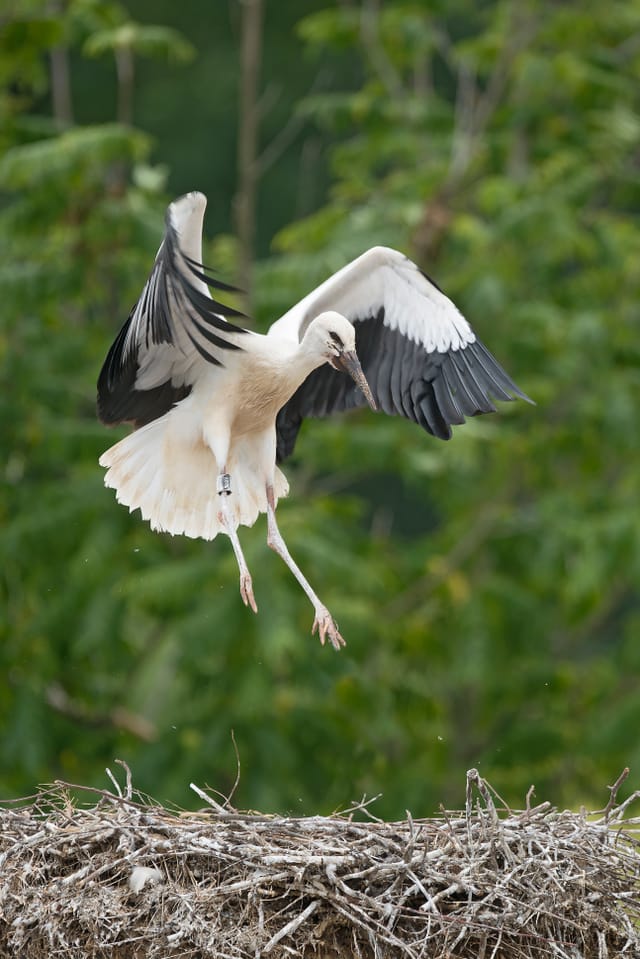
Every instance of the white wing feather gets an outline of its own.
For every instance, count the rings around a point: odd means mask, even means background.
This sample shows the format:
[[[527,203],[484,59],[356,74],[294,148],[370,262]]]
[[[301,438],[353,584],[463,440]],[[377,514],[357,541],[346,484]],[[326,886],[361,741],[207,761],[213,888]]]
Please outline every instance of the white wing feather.
[[[476,340],[475,334],[453,302],[432,283],[411,260],[397,251],[386,247],[374,247],[341,269],[305,297],[270,327],[269,335],[298,340],[302,338],[309,323],[318,315],[327,310],[336,310],[352,321],[376,316],[384,307],[384,325],[423,346],[428,353],[461,349]]]

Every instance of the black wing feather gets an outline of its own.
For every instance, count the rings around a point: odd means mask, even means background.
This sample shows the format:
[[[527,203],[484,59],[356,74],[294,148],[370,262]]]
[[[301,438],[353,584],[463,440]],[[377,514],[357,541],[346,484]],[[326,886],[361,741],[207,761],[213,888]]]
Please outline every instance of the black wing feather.
[[[135,354],[123,355],[123,346],[131,321],[130,316],[121,329],[107,355],[98,380],[98,416],[103,423],[113,425],[124,422],[132,422],[138,427],[150,422],[169,410],[178,402],[188,396],[191,390],[191,385],[173,386],[169,380],[157,387],[142,391],[134,390],[137,373],[137,358]]]
[[[519,389],[503,368],[498,363],[482,342],[476,341],[476,348],[471,352],[470,361],[476,361],[488,385],[490,391],[496,399],[508,401],[512,399],[511,392],[522,398],[529,400]]]
[[[447,381],[445,373],[441,373],[435,376],[432,382],[433,396],[433,401],[444,422],[449,425],[463,425],[465,418]],[[452,435],[451,430],[447,430],[447,439]]]
[[[430,392],[425,396],[420,405],[421,411],[424,417],[424,423],[421,424],[425,430],[440,439],[447,440],[451,438],[452,432],[449,420],[444,415],[436,399],[433,385],[430,384]]]
[[[486,394],[476,376],[470,357],[467,356],[467,350],[462,349],[452,353],[451,357],[457,368],[461,377],[465,383],[467,389],[472,395],[473,402],[480,413],[489,413],[496,412],[496,408]]]
[[[517,397],[528,400],[482,343],[476,339],[462,348],[445,352],[426,352],[425,347],[384,324],[384,309],[374,316],[352,320],[356,331],[356,351],[378,406],[386,413],[405,416],[436,437],[446,440],[452,437],[452,426],[464,423],[465,417],[496,411],[491,399],[511,400]],[[364,397],[351,378],[326,364],[314,371],[279,412],[277,419],[277,458],[280,463],[293,452],[303,418],[318,417],[367,405]]]
[[[219,350],[241,350],[241,346],[223,335],[247,333],[244,329],[229,324],[223,317],[241,317],[240,312],[209,297],[193,283],[193,277],[223,291],[236,291],[233,287],[215,280],[208,269],[181,252],[177,233],[167,215],[165,236],[148,280],[140,297],[110,348],[98,379],[97,390],[97,406],[99,419],[108,426],[131,421],[137,428],[163,415],[191,392],[191,383],[173,380],[169,371],[166,381],[150,388],[136,389],[136,380],[143,354],[162,344],[176,346],[176,358],[184,358],[184,349],[176,343],[175,316],[183,318],[183,331],[199,356],[212,365],[222,365],[222,361],[206,344],[211,345]]]

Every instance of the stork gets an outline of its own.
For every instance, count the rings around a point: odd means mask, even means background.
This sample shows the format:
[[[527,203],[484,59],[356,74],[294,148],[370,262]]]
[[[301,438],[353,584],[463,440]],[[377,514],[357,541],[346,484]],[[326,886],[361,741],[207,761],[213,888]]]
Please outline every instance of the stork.
[[[268,546],[281,556],[311,601],[315,613],[312,632],[338,649],[345,644],[336,623],[291,556],[276,522],[277,501],[288,493],[288,483],[278,465],[292,453],[302,421],[366,405],[409,418],[438,438],[450,439],[453,425],[464,423],[465,417],[496,411],[492,400],[528,399],[487,350],[449,298],[408,258],[395,250],[375,246],[334,274],[273,324],[265,336],[246,330],[226,319],[242,315],[212,298],[209,288],[222,291],[234,289],[216,281],[202,264],[202,230],[206,197],[193,191],[168,206],[164,237],[143,292],[109,351],[98,379],[98,417],[107,426],[130,422],[135,430],[104,453],[98,462],[106,468],[105,485],[115,489],[118,502],[140,513],[154,530],[212,540],[220,531],[229,537],[239,569],[241,598],[257,613],[252,580],[238,537],[239,525],[251,526],[262,512],[267,514]]]

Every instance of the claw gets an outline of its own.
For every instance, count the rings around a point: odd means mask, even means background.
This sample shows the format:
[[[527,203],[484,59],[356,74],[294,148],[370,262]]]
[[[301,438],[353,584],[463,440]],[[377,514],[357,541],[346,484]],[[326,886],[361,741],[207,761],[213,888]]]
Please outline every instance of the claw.
[[[258,610],[253,592],[251,575],[247,574],[240,577],[240,593],[245,606],[250,606],[253,612],[257,614]]]
[[[312,636],[318,631],[321,644],[324,646],[327,636],[333,646],[338,652],[342,647],[346,646],[346,642],[340,633],[334,620],[326,607],[317,607],[312,629]]]

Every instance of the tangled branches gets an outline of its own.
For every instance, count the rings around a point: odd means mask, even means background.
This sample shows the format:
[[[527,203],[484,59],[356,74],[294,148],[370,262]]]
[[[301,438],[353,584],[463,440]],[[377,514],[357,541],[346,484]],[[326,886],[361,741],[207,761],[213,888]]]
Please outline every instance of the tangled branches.
[[[173,959],[179,957],[253,959],[295,956],[342,957],[481,957],[485,959],[595,959],[640,955],[640,819],[628,818],[629,808],[640,793],[618,804],[616,783],[606,808],[594,814],[555,810],[548,802],[515,811],[496,805],[490,788],[474,769],[468,773],[466,809],[426,819],[387,823],[371,818],[364,804],[339,816],[296,819],[238,813],[196,788],[207,807],[198,813],[173,813],[150,803],[134,801],[129,774],[126,790],[94,792],[90,808],[73,801],[80,787],[57,783],[26,804],[12,805],[0,812],[0,956],[27,959],[93,957]]]

